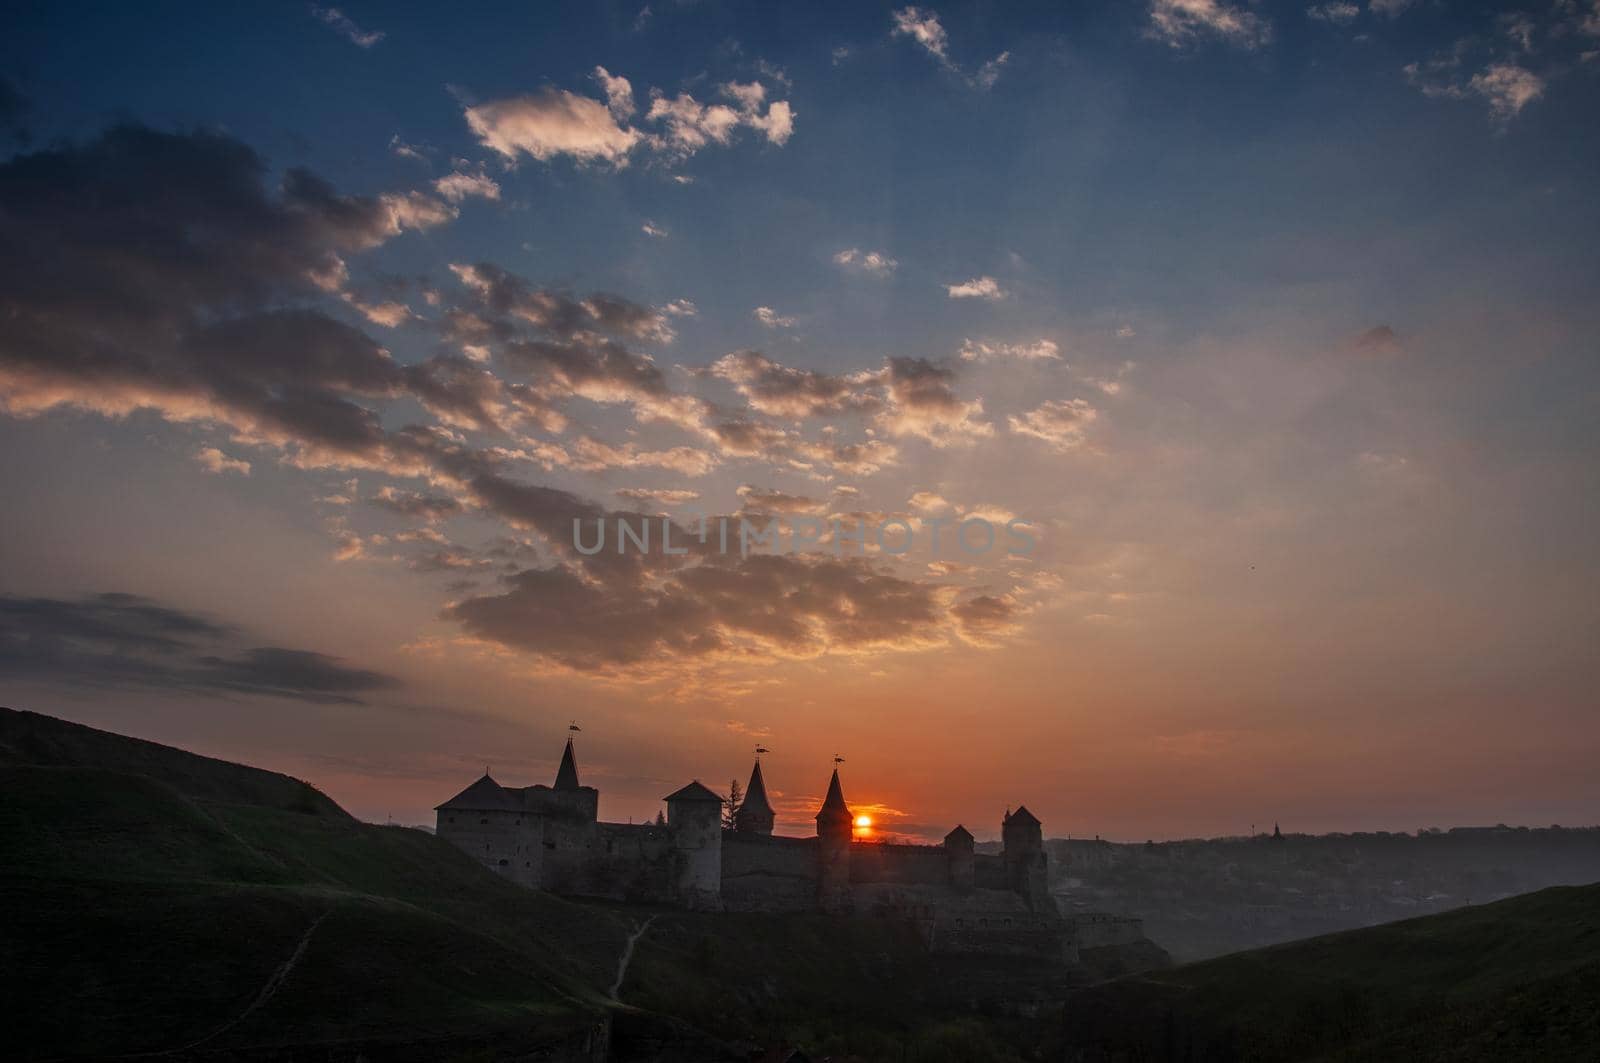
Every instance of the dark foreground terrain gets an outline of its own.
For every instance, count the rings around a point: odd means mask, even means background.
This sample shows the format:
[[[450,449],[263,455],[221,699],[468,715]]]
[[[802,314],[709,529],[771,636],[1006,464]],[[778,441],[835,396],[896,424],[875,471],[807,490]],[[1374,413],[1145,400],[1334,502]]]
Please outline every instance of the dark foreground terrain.
[[[1600,1058],[1600,886],[1557,889],[1085,987],[1084,969],[929,956],[911,929],[893,921],[805,916],[703,915],[568,901],[509,885],[425,831],[361,824],[304,782],[30,714],[0,709],[0,1000],[5,1001],[5,1058],[299,1061],[575,1061],[784,1059],[794,1046],[814,1060],[1311,1060],[1412,1059],[1527,1060]]]
[[[757,1051],[801,1044],[817,1058],[1022,1059],[1048,1026],[1036,1014],[1086,977],[1077,969],[930,957],[911,928],[896,922],[800,916],[704,915],[567,901],[510,885],[425,831],[361,824],[309,785],[278,775],[31,714],[0,709],[0,998],[6,1002],[5,1055],[27,1059],[145,1057],[173,1060],[747,1060]],[[619,983],[626,946],[648,919]]]
[[[1248,952],[1087,988],[1070,994],[1065,1007],[1063,1058],[1078,1060],[1485,1060],[1600,1060],[1600,885],[1553,888],[1496,903]]]

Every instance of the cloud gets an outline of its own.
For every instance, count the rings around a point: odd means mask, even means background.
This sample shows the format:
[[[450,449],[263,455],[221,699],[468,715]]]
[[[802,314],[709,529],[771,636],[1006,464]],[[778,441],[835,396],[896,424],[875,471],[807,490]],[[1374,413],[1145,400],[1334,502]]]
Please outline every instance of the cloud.
[[[1525,106],[1543,94],[1545,83],[1540,77],[1514,63],[1503,62],[1492,64],[1469,80],[1468,90],[1487,99],[1492,119],[1505,122],[1515,118]]]
[[[961,283],[946,285],[948,297],[952,299],[979,298],[990,301],[997,301],[1006,298],[1007,294],[993,277],[981,276]]]
[[[581,162],[604,162],[618,166],[625,165],[628,155],[644,137],[639,131],[619,125],[614,113],[599,101],[563,90],[547,87],[536,92],[483,103],[464,110],[467,124],[483,145],[512,160],[522,153],[543,161],[565,154]]]
[[[899,264],[897,260],[880,251],[863,251],[855,246],[834,254],[833,260],[836,265],[847,269],[878,276],[888,276],[896,270]]]
[[[1413,62],[1402,68],[1408,80],[1429,98],[1461,100],[1476,95],[1487,101],[1491,120],[1502,127],[1517,116],[1526,105],[1539,98],[1544,93],[1545,83],[1541,77],[1511,61],[1492,63],[1462,83],[1457,72],[1461,62],[1459,54],[1453,53],[1423,63]]]
[[[1046,443],[1056,451],[1065,452],[1082,446],[1088,429],[1098,417],[1098,413],[1087,401],[1080,399],[1048,401],[1020,416],[1013,415],[1008,418],[1008,426],[1013,433],[1038,439]]]
[[[861,377],[836,375],[781,365],[757,351],[745,350],[726,355],[705,371],[732,384],[755,411],[769,415],[795,420],[874,410],[880,405],[877,399],[860,391]]]
[[[737,493],[743,504],[744,509],[755,512],[787,515],[817,513],[825,509],[827,504],[823,501],[774,489],[765,489],[746,484],[739,487]]]
[[[550,86],[532,92],[467,106],[463,113],[469,127],[483,145],[512,161],[525,154],[543,162],[565,155],[582,164],[606,164],[620,169],[637,150],[683,159],[710,145],[729,145],[739,129],[751,129],[771,145],[784,146],[794,133],[795,111],[787,100],[769,100],[767,87],[759,82],[728,82],[717,86],[720,101],[706,103],[683,91],[671,97],[657,89],[650,90],[650,104],[641,118],[630,81],[597,66],[591,74],[605,95],[605,101]]]
[[[754,309],[752,314],[762,325],[770,329],[780,329],[791,328],[796,324],[798,319],[792,316],[781,315],[769,307],[761,306]]]
[[[1354,339],[1353,344],[1357,351],[1367,354],[1383,354],[1392,353],[1399,350],[1398,338],[1392,328],[1384,323],[1364,331]]]
[[[358,25],[336,8],[323,8],[313,4],[310,9],[313,16],[337,31],[352,43],[363,49],[371,48],[384,39],[385,33],[381,31],[368,32],[362,31]]]
[[[650,237],[663,238],[667,237],[669,233],[666,229],[659,226],[653,221],[647,219],[641,226],[641,231]]]
[[[1013,359],[1027,361],[1058,360],[1060,356],[1058,343],[1042,338],[1028,343],[1011,343],[965,340],[959,353],[962,360],[979,362],[1002,359]]]
[[[1414,0],[1368,0],[1368,7],[1373,13],[1383,15],[1390,18],[1395,18],[1412,6]]]
[[[950,610],[963,640],[975,645],[987,647],[997,645],[1002,637],[1016,632],[1019,628],[1019,610],[1008,596],[978,595],[959,602]]]
[[[195,456],[196,461],[210,473],[219,475],[230,472],[248,476],[251,470],[251,464],[247,461],[231,458],[216,447],[206,447],[197,452]]]
[[[906,37],[914,41],[948,70],[962,77],[969,85],[987,90],[993,87],[1010,57],[1010,52],[1003,52],[986,62],[973,75],[967,75],[950,55],[948,35],[936,13],[914,6],[907,6],[891,13],[891,37]],[[836,51],[834,60],[835,66],[842,58]]]
[[[657,503],[665,505],[680,505],[699,499],[699,493],[693,490],[664,488],[623,488],[615,491],[616,496],[629,501]]]
[[[458,499],[444,495],[428,495],[386,486],[367,499],[369,504],[407,517],[420,518],[431,522],[462,513],[463,507]]]
[[[1348,24],[1356,19],[1360,13],[1360,8],[1357,4],[1338,0],[1306,7],[1306,14],[1310,19],[1338,25]]]
[[[435,189],[442,197],[452,203],[459,203],[468,198],[477,197],[496,201],[500,199],[501,189],[497,182],[482,174],[472,174],[459,171],[438,179],[435,183]]]
[[[922,359],[894,356],[877,378],[883,382],[888,400],[887,408],[879,415],[878,424],[891,435],[920,437],[938,447],[970,444],[993,435],[993,425],[977,419],[984,412],[981,399],[963,401],[954,392],[955,371]]]
[[[47,681],[121,688],[140,687],[200,693],[271,696],[320,703],[362,704],[362,695],[399,686],[399,681],[383,673],[347,667],[339,658],[305,650],[276,647],[239,647],[240,635],[233,627],[132,595],[107,592],[77,600],[0,596],[0,676],[14,680]]]
[[[505,592],[466,599],[447,607],[444,617],[459,623],[474,637],[523,651],[555,665],[580,672],[651,674],[651,669],[682,669],[698,662],[811,658],[825,654],[916,650],[944,644],[949,621],[942,587],[895,577],[864,559],[754,554],[742,560],[715,559],[685,569],[658,583],[624,589],[579,576],[570,566],[528,569],[507,578]]]
[[[920,44],[928,53],[943,62],[949,63],[947,34],[937,15],[914,6],[907,6],[892,13],[893,26],[892,35],[908,37]]]
[[[606,97],[607,108],[618,122],[627,121],[637,110],[631,83],[624,77],[612,75],[604,66],[595,66],[592,76],[601,87]]]
[[[1242,48],[1255,49],[1271,41],[1271,27],[1252,12],[1220,0],[1152,0],[1149,12],[1150,34],[1175,48],[1182,47],[1205,37],[1213,37]]]

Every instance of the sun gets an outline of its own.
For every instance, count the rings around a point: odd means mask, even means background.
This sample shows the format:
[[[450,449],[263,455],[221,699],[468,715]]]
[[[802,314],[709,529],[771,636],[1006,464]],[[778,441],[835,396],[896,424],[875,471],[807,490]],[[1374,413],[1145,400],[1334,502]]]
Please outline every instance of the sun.
[[[861,829],[871,828],[873,821],[869,815],[862,814],[857,816],[854,823],[855,827]]]

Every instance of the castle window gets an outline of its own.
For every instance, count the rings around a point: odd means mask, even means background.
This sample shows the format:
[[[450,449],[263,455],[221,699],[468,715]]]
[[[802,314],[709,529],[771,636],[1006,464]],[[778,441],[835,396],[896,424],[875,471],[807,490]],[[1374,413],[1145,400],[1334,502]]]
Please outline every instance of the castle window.
[[[479,820],[481,825],[488,825],[490,821],[488,818],[483,818]]]
[[[505,867],[509,866],[509,861],[502,859],[497,862],[500,867]]]
[[[452,817],[448,817],[448,823],[454,824],[456,821],[454,816],[450,816]]]

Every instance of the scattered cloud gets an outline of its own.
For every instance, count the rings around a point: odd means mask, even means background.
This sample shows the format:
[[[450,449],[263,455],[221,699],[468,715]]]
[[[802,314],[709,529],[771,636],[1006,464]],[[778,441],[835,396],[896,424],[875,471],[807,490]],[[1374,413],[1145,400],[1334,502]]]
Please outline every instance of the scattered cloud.
[[[796,324],[798,319],[792,316],[780,315],[770,307],[760,306],[752,312],[754,317],[764,326],[770,329],[784,329],[791,328]]]
[[[1339,25],[1345,25],[1355,20],[1360,15],[1360,8],[1357,4],[1338,0],[1312,5],[1306,9],[1307,16],[1313,20]]]
[[[992,276],[980,276],[967,281],[946,286],[948,295],[950,299],[978,298],[990,301],[997,301],[1006,298],[1007,294]]]
[[[1048,401],[1022,415],[1012,415],[1007,419],[1011,432],[1043,441],[1056,451],[1063,452],[1079,448],[1084,444],[1088,428],[1095,422],[1099,414],[1087,401],[1080,399]]]
[[[382,673],[349,667],[339,658],[307,650],[241,646],[242,634],[230,625],[129,594],[103,593],[76,600],[0,596],[0,677],[119,688],[150,688],[212,695],[223,694],[268,696],[320,703],[361,704],[365,695],[400,685],[397,679]]]
[[[897,260],[880,251],[864,251],[854,246],[834,254],[833,260],[836,265],[844,268],[878,276],[888,276],[896,270],[899,264]]]
[[[206,447],[198,451],[195,456],[196,461],[210,473],[220,475],[229,472],[247,476],[251,473],[251,465],[248,461],[232,458],[216,447]]]
[[[948,34],[935,12],[915,6],[908,6],[891,12],[891,37],[905,37],[915,42],[946,69],[960,76],[970,85],[984,89],[992,88],[1010,57],[1010,52],[1003,52],[981,65],[975,74],[967,75],[951,56]],[[836,53],[835,64],[840,60]]]
[[[878,424],[890,435],[922,438],[936,447],[967,445],[994,435],[993,426],[982,419],[982,399],[961,400],[954,391],[954,370],[923,359],[894,356],[878,377],[884,384],[888,400],[887,408],[878,416]]]
[[[864,377],[857,375],[842,376],[781,365],[759,352],[746,350],[726,355],[711,366],[706,372],[731,384],[753,409],[764,414],[796,420],[809,417],[826,417],[844,413],[876,410],[880,404],[876,398],[863,392]]]
[[[313,4],[310,9],[313,16],[338,32],[355,45],[364,49],[373,47],[384,39],[385,33],[381,31],[368,32],[361,30],[359,26],[337,8],[323,8]]]
[[[1027,361],[1056,360],[1060,358],[1059,345],[1054,341],[1042,338],[1031,342],[1017,343],[965,340],[959,353],[962,360],[978,362],[1007,359]]]
[[[471,174],[458,171],[437,180],[434,186],[439,195],[449,202],[458,204],[468,198],[477,197],[496,201],[500,199],[501,189],[497,182],[483,174]]]
[[[1538,76],[1514,63],[1494,63],[1484,70],[1472,76],[1468,83],[1468,89],[1484,98],[1488,103],[1492,119],[1504,122],[1516,117],[1526,105],[1543,95],[1546,83]]]
[[[1150,35],[1176,49],[1206,38],[1214,38],[1244,49],[1255,49],[1268,43],[1271,38],[1271,26],[1251,11],[1223,0],[1152,0],[1149,10]]]
[[[638,149],[681,160],[712,144],[726,146],[741,127],[753,130],[768,143],[782,147],[793,135],[795,114],[787,100],[769,100],[767,87],[760,82],[727,82],[716,87],[722,101],[705,103],[684,92],[671,97],[652,88],[649,105],[638,124],[633,124],[638,111],[631,82],[598,66],[592,74],[606,97],[604,101],[555,87],[469,106],[464,111],[467,124],[483,145],[512,161],[524,154],[543,162],[564,155],[578,162],[624,167]]]

